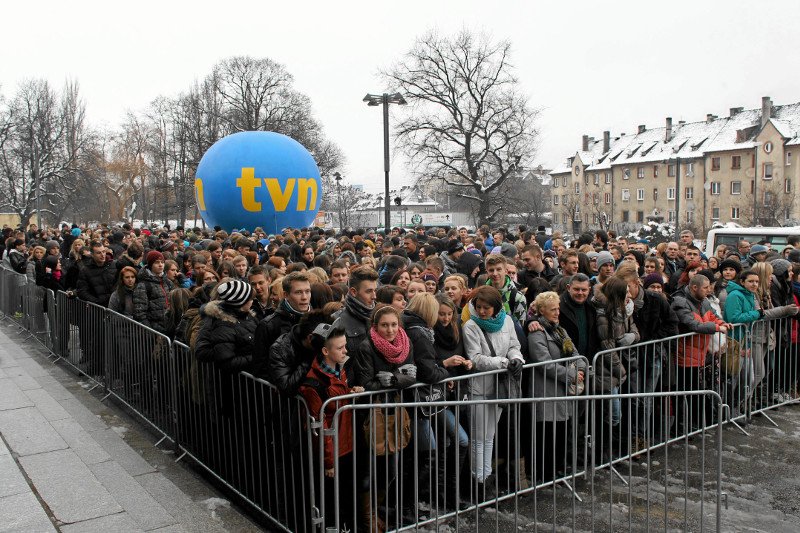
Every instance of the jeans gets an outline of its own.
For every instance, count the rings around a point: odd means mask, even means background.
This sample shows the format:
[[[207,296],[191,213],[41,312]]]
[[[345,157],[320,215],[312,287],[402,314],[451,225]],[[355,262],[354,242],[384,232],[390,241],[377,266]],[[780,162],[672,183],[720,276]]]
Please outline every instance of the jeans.
[[[611,409],[610,413],[611,419],[611,425],[615,427],[619,425],[622,417],[621,410],[621,400],[618,398],[614,398],[610,400],[610,405]],[[616,395],[620,393],[619,387],[612,387],[610,395]]]
[[[448,447],[453,439],[457,441],[459,447],[467,447],[469,440],[467,433],[458,423],[454,412],[448,408],[428,418],[428,417],[419,416],[416,426],[418,430],[417,445],[419,451],[436,450],[438,446]],[[433,429],[433,423],[437,428],[435,433]],[[439,428],[443,428],[442,432]]]
[[[641,360],[637,374],[638,388],[635,392],[644,393],[651,393],[655,391],[660,379],[662,371],[662,360],[660,354],[656,354],[648,360]],[[653,423],[652,415],[653,411],[653,397],[645,397],[632,400],[636,415],[635,422],[635,435],[645,438],[649,436],[652,432],[651,424]]]

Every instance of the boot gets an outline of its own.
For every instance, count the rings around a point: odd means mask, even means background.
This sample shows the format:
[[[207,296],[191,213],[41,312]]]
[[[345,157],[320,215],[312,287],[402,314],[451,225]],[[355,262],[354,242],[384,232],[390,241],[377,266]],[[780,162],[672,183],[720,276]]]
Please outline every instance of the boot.
[[[468,452],[468,447],[462,447],[454,445],[452,450],[448,456],[447,473],[443,472],[445,461],[440,461],[439,484],[439,493],[445,496],[445,500],[444,504],[447,511],[459,510],[463,510],[469,507],[469,503],[462,495],[468,495],[469,491],[463,491],[457,482],[459,478],[463,482],[464,479],[470,479],[469,475],[461,475]]]
[[[377,510],[372,510],[372,500],[370,492],[364,492],[359,494],[359,510],[358,531],[362,533],[385,533],[386,529],[385,523],[381,519]]]

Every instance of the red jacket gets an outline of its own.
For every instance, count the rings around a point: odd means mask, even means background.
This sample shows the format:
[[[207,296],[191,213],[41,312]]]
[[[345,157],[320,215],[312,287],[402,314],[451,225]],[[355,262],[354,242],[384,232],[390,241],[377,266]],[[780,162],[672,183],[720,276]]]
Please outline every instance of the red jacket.
[[[300,392],[307,402],[310,413],[315,419],[319,419],[320,411],[323,403],[329,398],[350,394],[350,388],[344,366],[341,370],[339,379],[333,374],[325,372],[321,367],[318,359],[315,359],[306,377],[306,381],[300,386]],[[338,420],[338,456],[343,457],[353,451],[353,410],[343,411]],[[327,406],[324,414],[323,427],[328,430],[333,427],[333,417],[338,408],[348,405],[351,401],[344,400],[330,402]],[[333,437],[324,437],[324,469],[334,468],[334,450]],[[314,438],[314,445],[318,450],[319,438]],[[324,390],[325,398],[319,397]],[[316,382],[320,386],[313,386]]]

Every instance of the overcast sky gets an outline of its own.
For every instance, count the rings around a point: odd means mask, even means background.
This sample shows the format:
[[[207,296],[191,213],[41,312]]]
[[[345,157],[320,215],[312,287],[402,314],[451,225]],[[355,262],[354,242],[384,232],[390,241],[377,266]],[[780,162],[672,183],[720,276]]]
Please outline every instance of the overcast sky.
[[[666,116],[689,121],[702,120],[708,112],[724,116],[730,107],[758,108],[761,96],[769,94],[777,105],[800,101],[800,56],[795,45],[800,24],[800,1],[783,1],[560,1],[494,2],[465,0],[451,1],[356,2],[178,1],[96,2],[41,1],[4,3],[0,36],[0,91],[9,98],[22,78],[43,77],[60,87],[68,76],[80,83],[91,123],[113,127],[128,109],[139,109],[159,95],[174,95],[207,74],[219,59],[233,55],[266,56],[284,64],[295,77],[296,88],[309,95],[329,138],[341,147],[348,161],[344,173],[349,181],[374,190],[383,184],[381,112],[360,102],[367,92],[383,92],[376,73],[406,52],[418,36],[434,28],[447,35],[464,27],[512,41],[517,74],[534,107],[540,109],[538,163],[551,167],[579,148],[582,133],[600,137],[603,130],[634,132],[637,125],[662,126]],[[393,156],[392,182],[408,177],[403,159]]]

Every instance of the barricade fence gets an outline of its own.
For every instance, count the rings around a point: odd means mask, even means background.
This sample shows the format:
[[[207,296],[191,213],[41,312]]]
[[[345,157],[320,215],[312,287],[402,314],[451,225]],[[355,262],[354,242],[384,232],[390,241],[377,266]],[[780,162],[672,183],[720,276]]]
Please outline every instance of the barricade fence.
[[[506,371],[473,373],[436,385],[419,385],[400,391],[373,391],[325,399],[313,414],[302,397],[286,397],[270,383],[246,373],[228,374],[210,363],[196,361],[191,349],[120,314],[60,292],[55,294],[29,282],[25,277],[0,267],[0,312],[41,341],[57,359],[125,406],[187,456],[278,527],[288,531],[323,531],[343,526],[371,531],[420,527],[445,522],[457,530],[498,525],[522,507],[535,521],[585,528],[586,520],[602,529],[620,523],[619,501],[645,502],[648,527],[676,528],[676,514],[665,510],[675,491],[666,487],[682,477],[685,482],[700,472],[703,480],[716,481],[715,472],[689,467],[690,456],[718,473],[719,454],[709,453],[721,445],[720,424],[730,422],[740,427],[752,416],[794,401],[798,396],[798,321],[793,317],[737,325],[726,334],[690,334],[598,352],[590,364],[583,356],[525,365],[520,380],[510,380]],[[717,482],[690,488],[713,505],[721,496]],[[701,453],[689,453],[688,436],[700,437]],[[686,459],[667,468],[669,455]],[[632,457],[648,466],[639,472]],[[687,509],[681,519],[696,522]],[[652,498],[665,507],[651,510]],[[580,370],[586,377],[581,384],[575,379]],[[712,524],[702,511],[700,523]],[[654,456],[662,466],[652,470]]]

